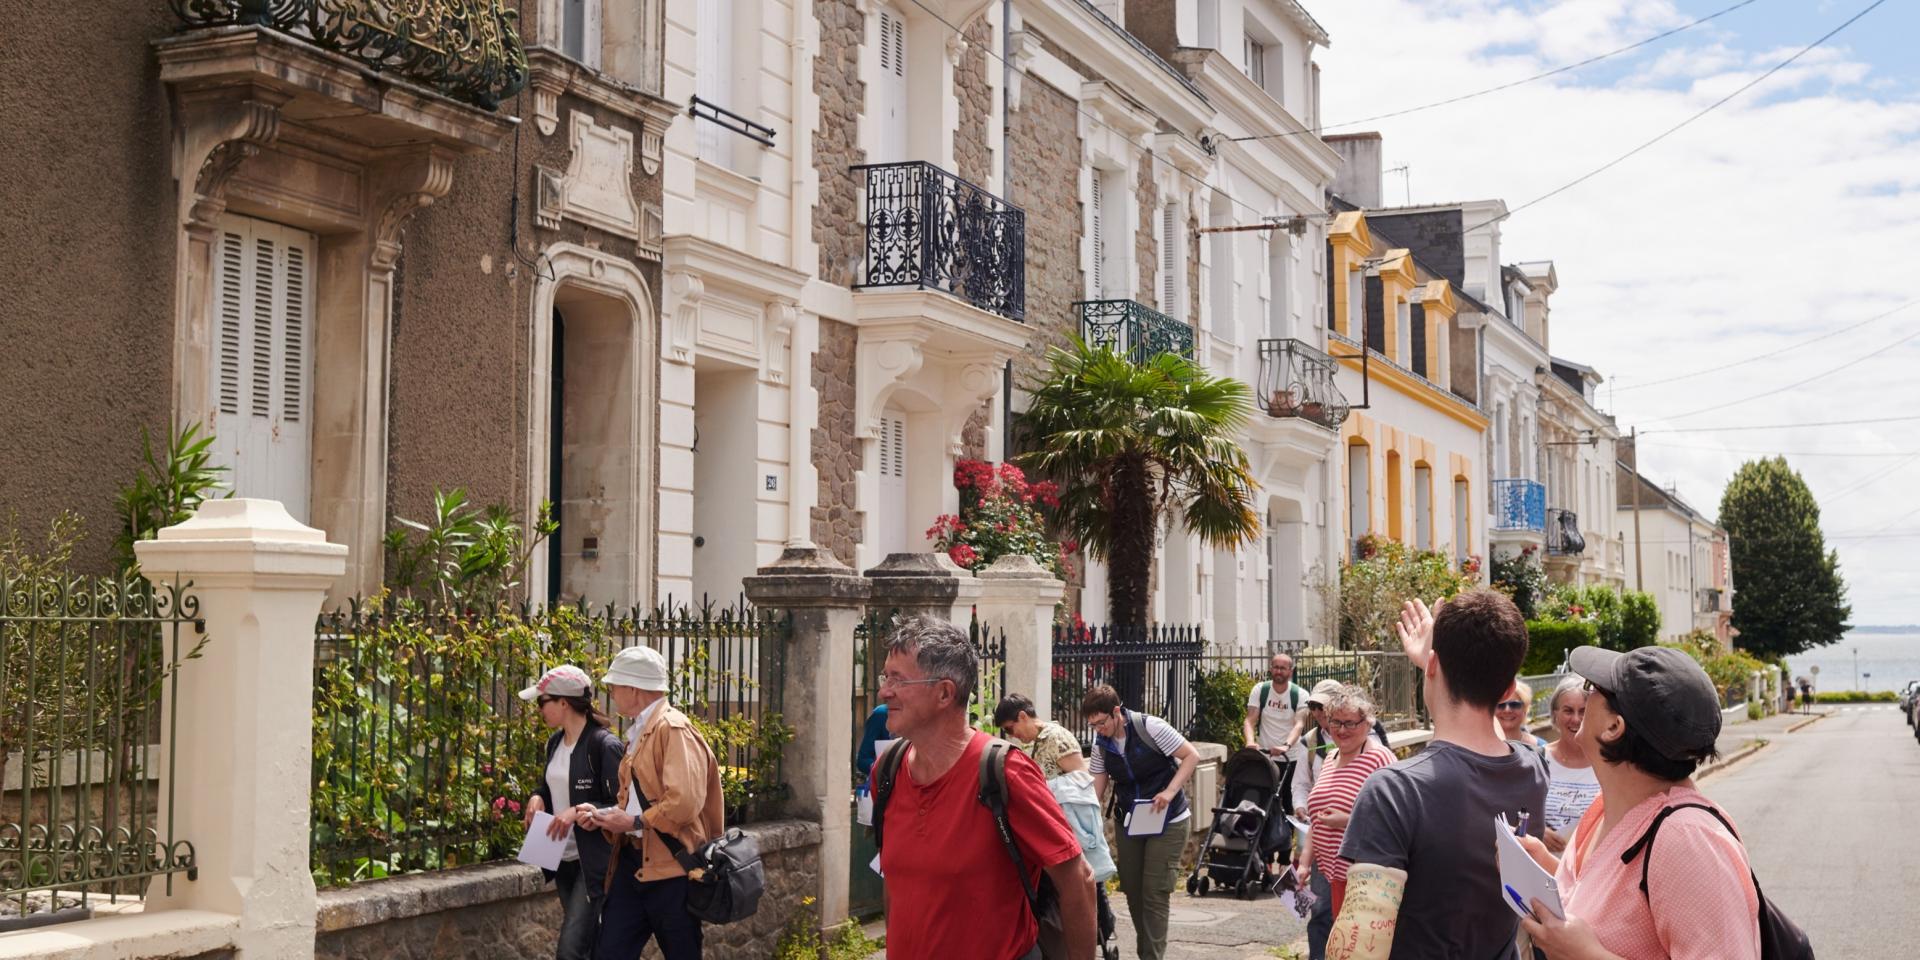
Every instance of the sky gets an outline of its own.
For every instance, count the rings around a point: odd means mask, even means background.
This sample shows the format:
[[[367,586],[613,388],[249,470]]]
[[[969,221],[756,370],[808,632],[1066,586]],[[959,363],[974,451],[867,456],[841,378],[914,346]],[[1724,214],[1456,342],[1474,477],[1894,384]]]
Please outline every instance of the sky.
[[[1856,624],[1920,623],[1920,420],[1867,424],[1873,418],[1920,417],[1920,62],[1909,46],[1920,30],[1920,0],[1891,0],[1769,79],[1617,167],[1515,214],[1503,227],[1503,261],[1553,260],[1560,282],[1551,302],[1551,353],[1596,367],[1606,379],[1598,398],[1622,428],[1639,427],[1645,474],[1712,516],[1727,482],[1741,462],[1779,452],[1805,478],[1821,507],[1821,527],[1839,556]],[[1872,0],[1758,0],[1692,29],[1596,65],[1456,104],[1356,126],[1340,124],[1497,85],[1631,44],[1740,2],[1728,0],[1307,0],[1333,42],[1315,55],[1323,68],[1323,110],[1330,132],[1380,131],[1387,166],[1410,169],[1386,177],[1382,197],[1388,205],[1499,198],[1516,208],[1625,153],[1764,72],[1864,8]]]

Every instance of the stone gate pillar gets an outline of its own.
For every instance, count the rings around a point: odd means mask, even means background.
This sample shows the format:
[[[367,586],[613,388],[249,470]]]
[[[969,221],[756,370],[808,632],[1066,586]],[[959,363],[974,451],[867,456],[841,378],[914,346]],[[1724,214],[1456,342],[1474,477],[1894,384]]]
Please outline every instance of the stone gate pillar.
[[[1027,555],[1006,555],[976,573],[982,587],[978,605],[979,616],[984,628],[1005,631],[1006,692],[1026,694],[1034,703],[1038,719],[1053,719],[1051,699],[1052,673],[1052,632],[1055,610],[1064,593],[1065,583],[1052,577],[1051,572]]]

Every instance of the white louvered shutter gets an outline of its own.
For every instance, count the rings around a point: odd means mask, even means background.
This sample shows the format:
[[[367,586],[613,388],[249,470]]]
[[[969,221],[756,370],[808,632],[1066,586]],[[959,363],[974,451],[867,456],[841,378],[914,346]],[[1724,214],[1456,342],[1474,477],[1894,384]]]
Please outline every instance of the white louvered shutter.
[[[730,35],[733,0],[701,0],[696,4],[697,12],[696,28],[697,34],[696,93],[703,100],[737,112],[732,86],[732,49]],[[695,122],[699,159],[723,166],[731,167],[734,134],[709,119]]]
[[[904,432],[904,419],[883,413],[880,430],[878,464],[879,478],[878,514],[875,524],[876,543],[883,555],[910,551],[926,545],[922,542],[909,539],[907,515],[906,454]]]
[[[313,283],[314,238],[310,234],[262,221],[232,216],[225,218],[218,235],[214,279],[214,327],[216,363],[215,462],[228,469],[223,478],[236,495],[280,500],[297,521],[307,522],[309,512],[312,423]]]
[[[1103,187],[1104,173],[1096,168],[1091,173],[1090,216],[1089,226],[1091,241],[1091,296],[1097,299],[1104,295],[1105,260],[1106,256],[1105,244]]]
[[[907,94],[909,78],[905,45],[905,20],[899,13],[883,7],[879,12],[878,35],[880,74],[877,94],[879,149],[875,162],[887,163],[907,161]]]
[[[1178,271],[1178,207],[1174,204],[1166,204],[1161,209],[1160,258],[1159,310],[1168,316],[1177,317]]]

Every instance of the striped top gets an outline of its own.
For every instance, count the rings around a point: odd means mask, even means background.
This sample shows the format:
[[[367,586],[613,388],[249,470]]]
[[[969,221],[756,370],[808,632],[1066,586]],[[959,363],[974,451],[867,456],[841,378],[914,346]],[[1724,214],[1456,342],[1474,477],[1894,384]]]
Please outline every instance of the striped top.
[[[1369,738],[1360,752],[1336,768],[1322,768],[1306,800],[1310,819],[1325,811],[1351,813],[1363,783],[1375,771],[1392,764],[1395,760],[1394,754]],[[1315,824],[1310,831],[1313,859],[1319,871],[1331,881],[1344,882],[1349,864],[1339,853],[1345,830]]]

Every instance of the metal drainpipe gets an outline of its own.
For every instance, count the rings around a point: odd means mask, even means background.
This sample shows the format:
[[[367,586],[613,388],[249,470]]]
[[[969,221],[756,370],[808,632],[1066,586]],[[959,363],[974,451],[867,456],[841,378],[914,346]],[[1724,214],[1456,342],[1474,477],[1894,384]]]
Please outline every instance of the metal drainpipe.
[[[1013,72],[1011,61],[1011,30],[1012,0],[1002,0],[1001,46],[1002,78],[1001,90],[1002,106],[1002,133],[1001,146],[1002,176],[1001,189],[1003,199],[1010,196],[1012,179],[1010,134],[1011,118],[1010,90]],[[1002,461],[1011,461],[1013,452],[1011,392],[1013,379],[1011,360],[1003,364],[1001,418]]]

